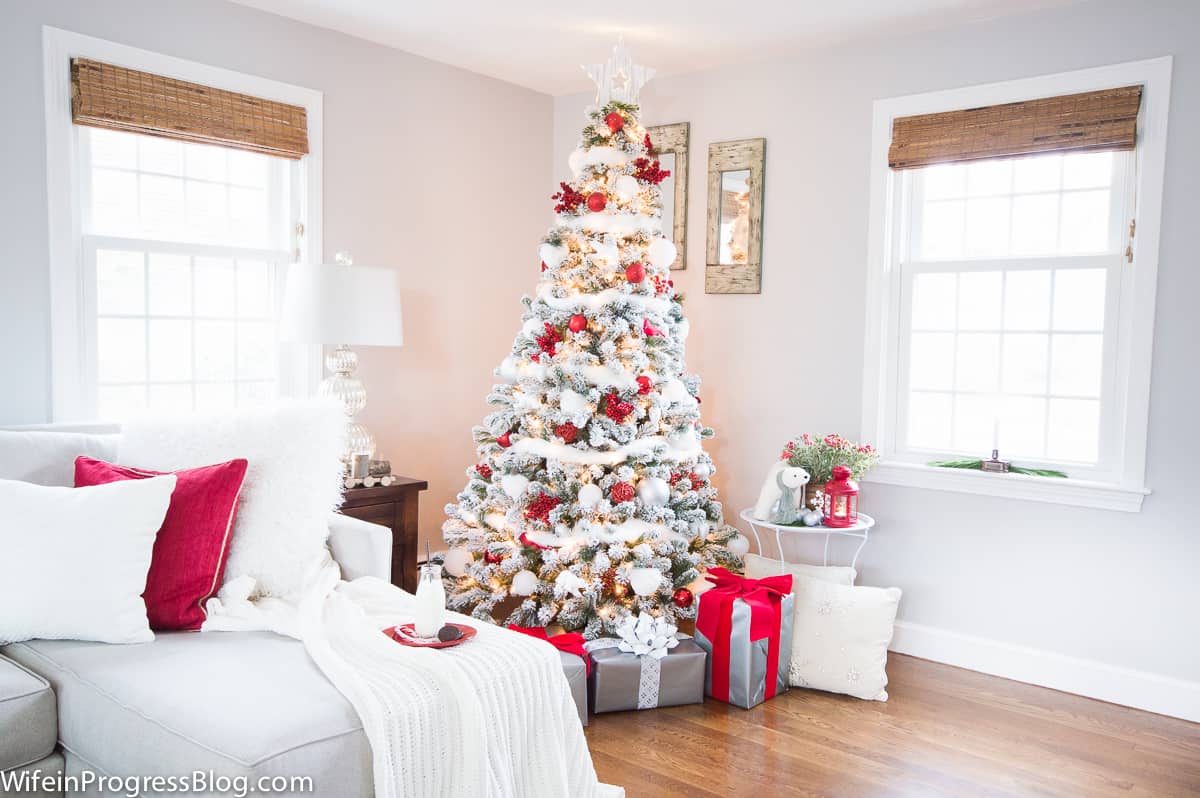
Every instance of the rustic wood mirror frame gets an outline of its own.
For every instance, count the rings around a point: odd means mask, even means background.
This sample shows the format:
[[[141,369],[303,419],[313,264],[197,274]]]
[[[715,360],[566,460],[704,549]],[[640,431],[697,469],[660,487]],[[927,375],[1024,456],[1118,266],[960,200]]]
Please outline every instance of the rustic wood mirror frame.
[[[671,170],[674,183],[674,206],[671,236],[677,250],[677,256],[670,268],[674,270],[686,269],[687,190],[690,124],[685,122],[651,127],[646,128],[655,149],[655,156],[667,153],[675,154],[674,165]]]
[[[715,294],[755,294],[761,292],[763,194],[763,182],[765,159],[765,138],[710,143],[708,157],[708,190],[705,292]],[[747,264],[719,264],[719,258],[722,172],[749,170],[749,242]]]

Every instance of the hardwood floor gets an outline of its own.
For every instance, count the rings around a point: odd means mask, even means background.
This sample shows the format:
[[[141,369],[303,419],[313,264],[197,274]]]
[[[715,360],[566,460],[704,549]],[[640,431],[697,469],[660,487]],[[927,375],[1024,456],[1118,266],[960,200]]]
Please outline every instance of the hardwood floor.
[[[670,796],[977,796],[1154,796],[1200,796],[1200,725],[899,655],[889,655],[889,702],[873,702],[797,689],[748,711],[710,700],[698,705],[592,716],[586,734],[600,780],[625,786],[628,798],[666,798]]]

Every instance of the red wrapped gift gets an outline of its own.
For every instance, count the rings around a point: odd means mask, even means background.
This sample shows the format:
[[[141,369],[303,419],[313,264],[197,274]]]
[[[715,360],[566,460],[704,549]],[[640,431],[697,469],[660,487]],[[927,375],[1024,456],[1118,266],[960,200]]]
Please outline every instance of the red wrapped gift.
[[[742,577],[721,568],[712,568],[705,577],[715,586],[700,596],[695,635],[696,642],[709,653],[706,677],[706,694],[735,705],[750,708],[786,690],[791,655],[794,600],[792,593],[792,576],[787,574],[755,580]]]

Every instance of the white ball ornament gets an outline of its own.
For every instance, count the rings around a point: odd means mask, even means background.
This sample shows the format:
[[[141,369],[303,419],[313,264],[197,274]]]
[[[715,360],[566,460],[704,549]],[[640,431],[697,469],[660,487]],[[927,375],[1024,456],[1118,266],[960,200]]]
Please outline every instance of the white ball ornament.
[[[485,524],[497,530],[502,530],[505,528],[507,519],[503,513],[496,512],[492,512],[485,515],[484,520]]]
[[[682,381],[674,378],[669,380],[663,385],[662,391],[662,395],[670,404],[687,402],[693,398]]]
[[[804,525],[810,527],[819,526],[823,519],[822,513],[813,510],[804,514],[801,519]]]
[[[573,174],[577,177],[580,175],[585,164],[586,152],[582,149],[574,149],[568,157],[568,165]]]
[[[677,254],[677,249],[673,243],[668,239],[664,237],[658,237],[647,247],[647,258],[652,265],[659,269],[667,269],[675,261]]]
[[[464,548],[460,547],[456,547],[448,550],[443,560],[443,567],[446,573],[454,577],[462,577],[465,573],[466,567],[471,559],[469,552]]]
[[[539,254],[541,261],[545,263],[551,269],[556,268],[565,260],[569,253],[569,249],[561,245],[555,245],[548,243],[543,243],[539,249]]]
[[[538,582],[538,577],[531,571],[527,570],[523,570],[518,572],[513,576],[509,592],[515,595],[526,596],[533,594],[537,588]]]
[[[695,447],[697,440],[697,433],[694,427],[689,426],[681,430],[676,430],[669,434],[668,441],[672,449],[679,451],[686,451]]]
[[[586,397],[570,389],[566,389],[561,392],[559,400],[559,406],[562,411],[572,416],[587,412],[588,406]]]
[[[614,191],[620,199],[627,201],[632,200],[637,193],[638,189],[638,182],[632,175],[623,175],[614,182]]]
[[[504,492],[514,501],[521,497],[529,483],[529,479],[519,474],[512,474],[501,477],[501,486]]]
[[[631,569],[629,576],[629,582],[635,593],[640,596],[648,596],[654,594],[658,589],[661,583],[663,574],[656,568],[640,567]]]
[[[639,483],[638,494],[645,505],[652,506],[659,506],[664,505],[668,502],[670,495],[670,487],[666,480],[658,477],[649,477],[644,479]]]
[[[593,483],[589,483],[581,488],[578,495],[578,500],[580,505],[585,508],[593,508],[603,499],[603,492],[601,488]]]
[[[749,540],[745,535],[739,534],[729,540],[726,545],[730,552],[739,557],[744,557],[749,551]]]

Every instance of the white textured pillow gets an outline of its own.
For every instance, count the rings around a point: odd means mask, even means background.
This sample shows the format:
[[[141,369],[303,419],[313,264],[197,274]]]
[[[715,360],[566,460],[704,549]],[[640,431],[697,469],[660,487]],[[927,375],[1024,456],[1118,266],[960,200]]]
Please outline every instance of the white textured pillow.
[[[853,585],[857,575],[855,569],[845,566],[820,566],[801,563],[788,563],[781,572],[780,561],[753,554],[744,555],[746,577],[756,579],[787,573],[792,574],[796,579],[805,578],[845,585]]]
[[[341,458],[347,425],[341,405],[333,400],[305,400],[219,413],[141,419],[124,424],[118,457],[121,465],[169,472],[244,457],[248,462],[224,576],[225,583],[248,576],[256,580],[255,596],[271,596],[293,600],[299,598],[330,557],[327,547],[328,517],[341,501],[343,472]]]
[[[790,685],[850,695],[861,699],[887,701],[886,660],[901,592],[900,588],[887,588],[841,585],[800,577],[794,582],[795,602],[792,655],[789,676]]]
[[[174,474],[140,480],[130,480],[83,488],[53,487],[0,479],[0,506],[5,514],[0,536],[0,644],[36,638],[86,640],[113,643],[139,643],[154,640],[143,599],[154,541],[167,511],[176,482]]]

